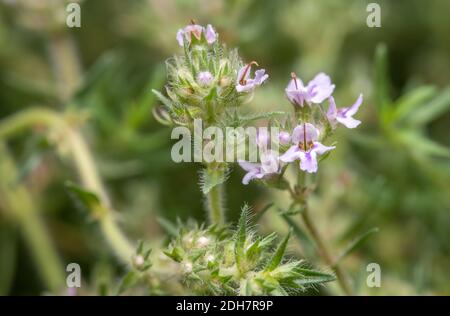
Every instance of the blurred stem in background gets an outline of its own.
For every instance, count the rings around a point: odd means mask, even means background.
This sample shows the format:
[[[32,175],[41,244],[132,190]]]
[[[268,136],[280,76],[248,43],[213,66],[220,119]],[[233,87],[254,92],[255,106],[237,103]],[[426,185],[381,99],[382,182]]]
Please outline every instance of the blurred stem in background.
[[[113,216],[112,206],[96,167],[95,163],[88,146],[80,130],[73,127],[67,130],[68,140],[76,167],[83,185],[90,191],[97,195],[99,199],[99,203],[91,206],[93,213],[97,215],[100,214],[98,219],[101,227],[102,232],[111,248],[118,257],[125,263],[129,263],[131,257],[134,252],[133,248],[116,223]],[[49,45],[49,57],[57,84],[62,104],[67,106],[76,89],[82,78],[82,71],[75,45],[67,27],[57,32],[51,34],[51,39]]]
[[[305,207],[301,213],[302,220],[307,228],[317,247],[320,255],[326,263],[328,265],[333,268],[338,282],[343,291],[347,295],[352,295],[352,290],[342,269],[338,264],[336,264],[325,243],[322,237],[316,227],[314,223],[311,219],[309,213],[308,208],[305,204]]]
[[[118,257],[125,263],[129,263],[134,250],[113,219],[113,213],[110,202],[96,168],[92,157],[88,147],[85,141],[76,129],[70,127],[69,122],[62,116],[56,112],[43,108],[30,108],[3,120],[0,123],[0,141],[23,129],[38,125],[43,125],[47,127],[59,128],[63,128],[63,139],[66,139],[81,180],[86,189],[93,192],[99,198],[99,203],[91,206],[91,212],[99,222],[103,233],[108,243]]]
[[[64,282],[64,268],[52,244],[51,239],[34,203],[31,195],[25,186],[20,183],[16,166],[5,145],[0,140],[0,199],[1,203],[0,207],[19,225],[25,240],[33,257],[42,278],[47,287],[52,293],[56,294],[63,288]]]
[[[307,196],[309,188],[306,182],[306,174],[299,170],[297,176],[297,185],[293,188],[288,187],[293,203],[300,206],[300,213],[302,220],[305,225],[317,248],[319,254],[327,265],[334,270],[338,282],[343,292],[347,295],[352,295],[352,289],[344,272],[336,260],[334,260],[323,238],[309,214],[309,210],[307,200]]]

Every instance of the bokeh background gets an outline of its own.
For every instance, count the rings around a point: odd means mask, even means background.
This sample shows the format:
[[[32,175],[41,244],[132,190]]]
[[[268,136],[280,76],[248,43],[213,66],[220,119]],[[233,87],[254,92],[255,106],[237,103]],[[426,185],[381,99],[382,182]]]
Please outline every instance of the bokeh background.
[[[258,0],[89,0],[81,1],[81,28],[69,28],[65,25],[67,0],[0,0],[0,125],[13,114],[37,106],[70,112],[76,117],[91,148],[100,174],[106,186],[123,228],[131,240],[145,239],[157,247],[167,238],[160,220],[193,219],[204,221],[203,200],[198,184],[198,164],[174,164],[170,158],[170,129],[157,123],[150,112],[158,104],[150,89],[163,89],[165,78],[165,59],[181,51],[175,39],[176,31],[191,20],[214,25],[228,46],[238,48],[245,61],[255,60],[270,73],[270,81],[256,93],[247,111],[291,110],[283,92],[292,70],[307,81],[320,70],[328,73],[337,85],[336,96],[339,106],[351,105],[361,91],[366,99],[357,117],[364,122],[357,130],[337,132],[338,148],[321,167],[318,190],[312,202],[312,214],[336,255],[357,236],[374,227],[380,230],[342,262],[358,294],[381,295],[450,294],[450,57],[450,2],[443,0],[411,0],[381,1],[382,28],[369,28],[366,24],[368,1]],[[122,275],[124,269],[115,259],[86,210],[78,207],[63,185],[68,180],[78,182],[76,170],[50,135],[37,126],[8,138],[0,137],[1,154],[8,155],[7,171],[13,169],[23,192],[7,204],[4,192],[0,192],[0,295],[65,294],[50,292],[39,268],[39,249],[32,249],[28,232],[37,224],[44,226],[60,262],[54,269],[63,269],[68,262],[80,263],[83,273],[84,294],[98,294]],[[271,201],[283,206],[285,195],[268,191],[254,184],[244,187],[240,182],[243,172],[235,167],[226,185],[229,220],[234,221],[245,201],[256,211]],[[286,233],[288,225],[274,209],[265,214],[260,226],[261,231]],[[381,265],[382,283],[381,288],[368,288],[366,265],[373,261]],[[290,251],[301,254],[306,245],[293,238]]]

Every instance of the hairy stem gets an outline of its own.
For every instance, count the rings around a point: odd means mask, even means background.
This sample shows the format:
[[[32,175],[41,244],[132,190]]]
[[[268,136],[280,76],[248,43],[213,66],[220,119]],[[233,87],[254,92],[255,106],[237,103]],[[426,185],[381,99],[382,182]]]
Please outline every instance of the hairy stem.
[[[208,212],[209,219],[211,224],[218,224],[220,225],[225,223],[225,216],[223,206],[224,184],[219,184],[210,190],[206,197],[206,204]]]
[[[34,203],[31,195],[26,187],[19,182],[18,177],[18,172],[13,160],[10,156],[4,145],[0,141],[0,206],[13,220],[19,224],[22,233],[32,255],[35,261],[41,276],[48,289],[54,294],[58,294],[64,285],[64,268],[55,250],[50,237]]]
[[[119,258],[126,263],[129,262],[135,250],[117,225],[113,217],[113,212],[110,200],[107,194],[96,168],[94,161],[90,152],[88,146],[79,132],[74,129],[69,129],[68,134],[68,141],[70,145],[74,161],[78,171],[81,180],[84,186],[89,190],[95,193],[100,198],[100,208],[103,208],[95,214],[101,214],[98,219],[104,236],[112,249]]]

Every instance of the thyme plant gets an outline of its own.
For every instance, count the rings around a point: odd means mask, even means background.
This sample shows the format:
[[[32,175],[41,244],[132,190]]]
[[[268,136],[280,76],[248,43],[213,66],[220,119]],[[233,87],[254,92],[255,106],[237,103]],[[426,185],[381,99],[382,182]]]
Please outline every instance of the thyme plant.
[[[206,163],[200,179],[202,190],[206,197],[206,208],[211,223],[210,227],[191,230],[182,228],[165,253],[180,265],[185,283],[192,291],[202,294],[272,294],[285,295],[303,289],[308,285],[330,281],[332,276],[303,268],[303,260],[283,259],[290,233],[273,252],[269,249],[275,238],[273,234],[260,239],[254,231],[248,229],[248,207],[243,208],[241,218],[234,233],[230,233],[225,225],[223,187],[229,168],[228,162],[215,162]],[[318,164],[336,147],[323,144],[339,124],[352,128],[357,127],[361,122],[353,118],[362,103],[362,94],[351,107],[337,108],[332,94],[336,86],[326,74],[320,73],[306,85],[293,72],[285,92],[287,97],[294,107],[293,115],[285,114],[281,119],[275,119],[277,113],[268,114],[265,118],[273,119],[270,127],[277,127],[280,131],[275,134],[260,129],[254,140],[260,150],[258,162],[239,160],[239,164],[247,173],[242,182],[247,185],[252,179],[269,187],[289,191],[292,201],[289,213],[300,213],[325,262],[334,270],[339,283],[346,294],[351,294],[351,289],[343,272],[334,261],[309,215],[307,202],[314,186],[305,181],[307,176],[318,171]],[[193,22],[177,32],[177,40],[184,53],[177,55],[167,61],[168,82],[166,86],[166,96],[157,91],[153,91],[164,105],[153,114],[164,124],[185,126],[193,132],[195,120],[201,120],[205,127],[214,126],[224,129],[228,126],[242,127],[251,122],[239,111],[251,98],[255,89],[269,79],[263,68],[252,73],[252,68],[259,65],[254,61],[245,63],[239,56],[236,49],[231,50],[219,41],[219,36],[211,25],[204,27]],[[284,176],[287,166],[297,160],[301,161],[297,170],[297,182],[293,187]],[[322,104],[325,100],[330,103],[326,112]],[[310,278],[311,274],[317,277],[313,283]]]

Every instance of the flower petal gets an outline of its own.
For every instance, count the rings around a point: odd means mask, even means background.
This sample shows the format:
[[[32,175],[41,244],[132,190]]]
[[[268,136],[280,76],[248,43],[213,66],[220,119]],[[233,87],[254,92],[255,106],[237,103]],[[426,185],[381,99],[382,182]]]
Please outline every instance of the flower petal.
[[[215,42],[217,38],[217,34],[212,26],[213,25],[208,24],[205,31],[205,37],[208,43],[211,44]]]
[[[291,79],[287,86],[285,90],[286,95],[290,102],[302,106],[305,100],[306,94],[305,96],[306,90],[301,79],[300,79],[296,77]]]
[[[348,116],[352,116],[356,114],[358,110],[362,103],[363,99],[363,95],[361,93],[358,98],[354,104],[346,110],[345,111],[345,115]]]
[[[317,156],[316,152],[312,151],[310,152],[301,152],[300,157],[300,169],[309,173],[313,173],[317,172],[318,166],[317,160]]]
[[[297,78],[292,78],[289,82],[285,90],[288,91],[288,90],[291,91],[300,90],[304,88],[304,84],[303,84],[302,80],[296,77]]]
[[[248,162],[247,161],[239,160],[238,163],[242,169],[243,169],[248,172],[258,172],[260,169],[260,164]]]
[[[260,69],[256,71],[255,72],[255,77],[253,83],[259,85],[260,85],[269,77],[268,74],[265,74],[265,69]]]
[[[267,152],[265,152],[261,153],[261,158],[260,156],[261,164],[261,168],[263,173],[265,174],[269,174],[278,173],[279,171],[279,163],[278,158],[275,152],[271,151]]]
[[[320,103],[329,97],[330,97],[334,90],[335,85],[331,83],[330,77],[324,73],[319,73],[309,82],[307,86],[307,90],[309,95],[309,100],[314,103]]]
[[[249,65],[245,65],[239,69],[237,76],[237,80],[235,80],[239,83],[241,81],[246,81],[250,75],[251,67],[251,65],[249,69],[247,69]]]
[[[305,123],[295,127],[292,134],[292,143],[295,144],[302,143],[306,140],[307,143],[313,141],[313,142],[317,140],[319,136],[320,133],[318,129],[313,125],[309,123]]]
[[[336,122],[337,110],[336,104],[334,99],[331,95],[329,98],[329,107],[327,113],[327,117],[330,122],[331,123]]]
[[[319,142],[315,142],[314,141],[313,146],[311,151],[313,151],[320,155],[322,155],[327,152],[331,150],[335,149],[335,146],[326,146],[322,144]]]
[[[242,180],[242,182],[244,185],[248,185],[250,181],[256,178],[261,178],[262,176],[262,175],[256,172],[250,172],[246,173]]]
[[[244,85],[237,84],[236,87],[237,92],[248,92],[252,90],[253,89],[253,85],[252,84],[248,84]]]
[[[292,162],[300,158],[300,153],[301,151],[299,147],[295,145],[293,146],[291,146],[284,154],[279,157],[279,161],[280,160],[284,162]]]
[[[356,127],[361,124],[361,121],[357,120],[350,116],[345,117],[340,115],[338,115],[336,119],[337,119],[338,122],[346,126],[346,127],[351,129]]]
[[[184,46],[184,42],[183,37],[184,37],[184,33],[183,29],[179,29],[176,36],[177,41],[180,46]]]

